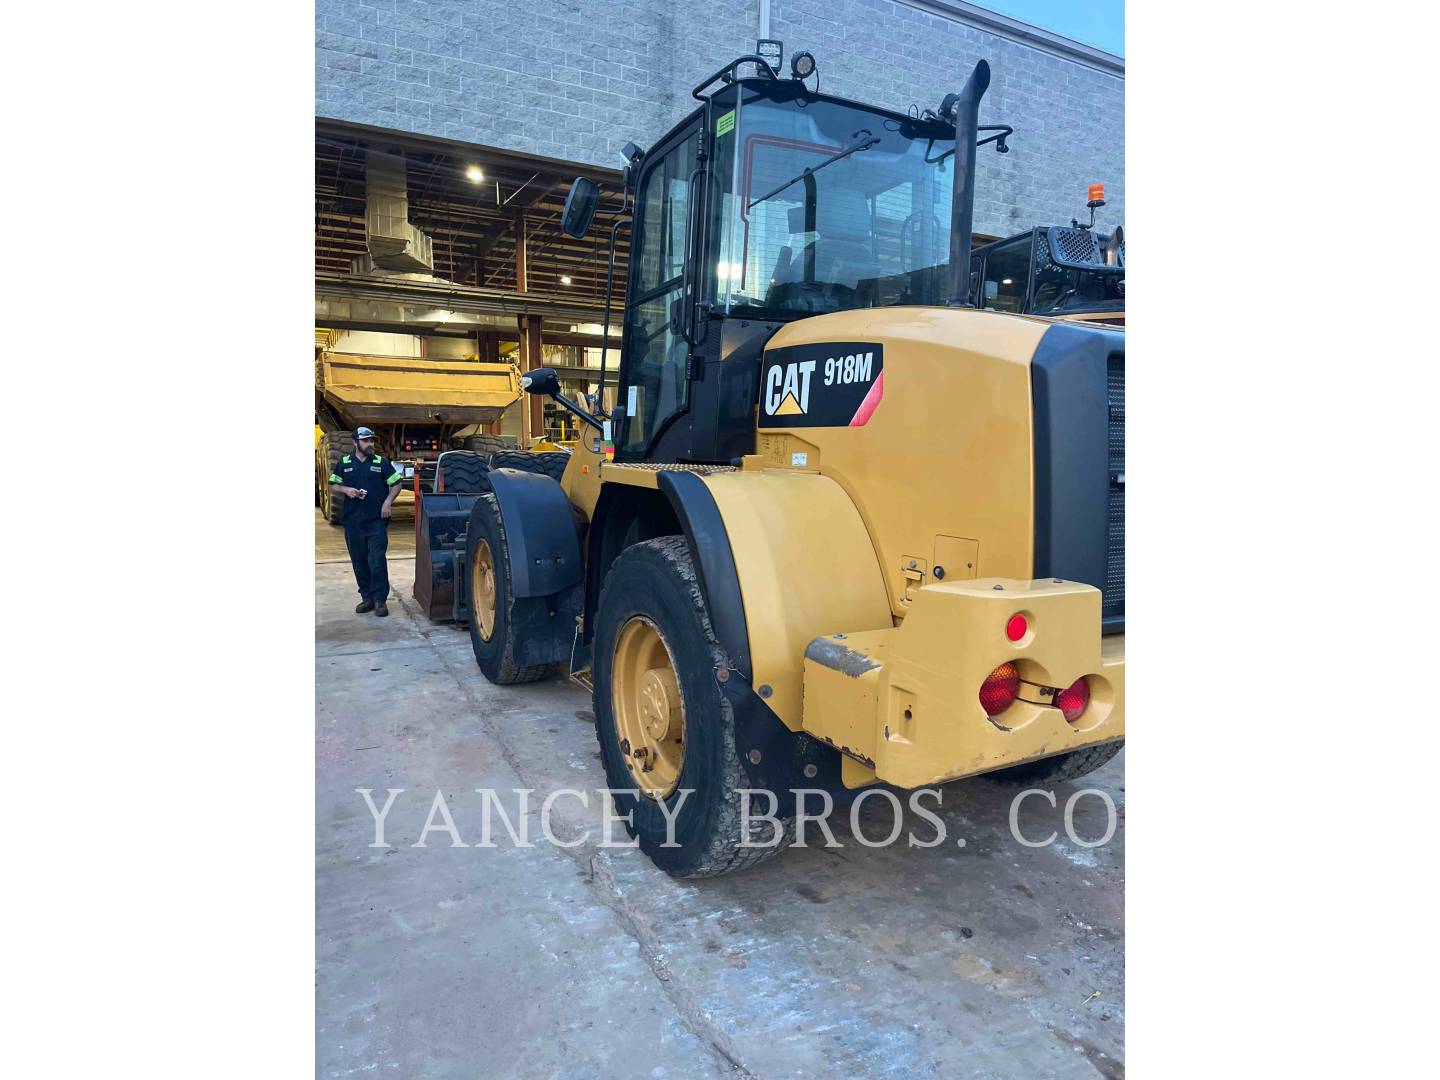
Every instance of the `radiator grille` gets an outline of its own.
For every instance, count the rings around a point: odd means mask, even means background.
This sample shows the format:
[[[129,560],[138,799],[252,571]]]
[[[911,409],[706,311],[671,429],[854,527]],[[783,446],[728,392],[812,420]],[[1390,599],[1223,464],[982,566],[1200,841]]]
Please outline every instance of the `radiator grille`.
[[[1077,228],[1055,227],[1050,230],[1050,235],[1057,250],[1058,259],[1073,263],[1099,264],[1103,262],[1096,239],[1091,232]]]
[[[1125,609],[1125,377],[1123,353],[1109,356],[1107,378],[1109,414],[1108,429],[1108,459],[1110,479],[1107,517],[1106,578],[1102,593],[1102,614],[1104,618],[1123,617]]]

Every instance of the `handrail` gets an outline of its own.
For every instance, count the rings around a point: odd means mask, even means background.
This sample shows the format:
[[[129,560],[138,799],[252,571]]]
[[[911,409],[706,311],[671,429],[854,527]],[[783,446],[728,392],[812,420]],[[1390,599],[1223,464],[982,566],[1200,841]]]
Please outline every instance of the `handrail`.
[[[703,162],[695,167],[686,183],[689,202],[687,208],[686,233],[680,294],[682,306],[678,330],[683,340],[691,347],[695,347],[692,294],[699,291],[692,278],[692,252],[696,251],[697,237],[698,207],[701,201],[696,198],[696,180],[707,174],[707,166]]]
[[[700,92],[724,76],[726,84],[735,81],[736,76],[732,73],[743,63],[754,63],[758,69],[774,81],[780,81],[780,77],[773,67],[764,58],[757,54],[746,54],[732,61],[698,84],[692,91],[692,96],[697,100],[704,102],[710,100]]]
[[[621,215],[612,223],[609,248],[604,317],[602,329],[602,354],[599,377],[598,412],[600,416],[605,417],[609,415],[604,406],[604,388],[608,359],[608,347],[614,277],[616,241],[619,227],[623,224],[631,222],[632,218],[624,216],[626,206],[622,206]]]

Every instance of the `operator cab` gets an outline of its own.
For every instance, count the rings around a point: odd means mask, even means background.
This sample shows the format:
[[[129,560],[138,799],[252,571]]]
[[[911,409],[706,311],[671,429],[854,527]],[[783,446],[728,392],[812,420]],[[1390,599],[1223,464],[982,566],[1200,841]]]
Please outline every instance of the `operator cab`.
[[[1052,316],[1088,313],[1124,313],[1123,234],[1093,234],[1069,227],[1042,227],[974,249],[971,268],[983,284],[984,307],[994,310]],[[1104,261],[1112,248],[1116,251],[1114,264]]]
[[[1104,184],[1094,184],[1089,187],[1087,204],[1091,216],[1087,225],[1073,219],[1069,226],[1042,227],[979,247],[972,252],[972,275],[981,282],[983,306],[994,310],[1060,317],[1093,317],[1107,322],[1106,315],[1114,314],[1123,324],[1125,249],[1123,228],[1118,226],[1109,234],[1095,232],[1095,211],[1105,205]]]
[[[754,450],[754,414],[762,350],[769,337],[787,321],[857,308],[944,304],[953,300],[951,224],[957,197],[956,169],[971,171],[963,207],[967,254],[974,151],[956,161],[956,117],[965,107],[950,94],[939,113],[900,114],[811,91],[806,82],[814,63],[805,72],[784,80],[760,57],[740,58],[694,89],[701,105],[646,153],[627,146],[626,196],[633,196],[633,226],[617,405],[609,420],[616,461],[728,463]],[[573,189],[566,229],[588,227],[597,194]],[[978,142],[1006,152],[1007,126],[973,127],[982,82],[969,105],[969,139],[978,130],[999,132]],[[754,65],[755,76],[739,77],[741,65]],[[978,279],[962,285],[978,292]]]

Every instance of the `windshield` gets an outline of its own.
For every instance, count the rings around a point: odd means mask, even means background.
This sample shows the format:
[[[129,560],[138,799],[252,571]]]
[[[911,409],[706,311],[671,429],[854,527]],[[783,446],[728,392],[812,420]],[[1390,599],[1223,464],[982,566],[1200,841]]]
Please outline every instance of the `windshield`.
[[[944,303],[948,265],[954,160],[953,130],[940,123],[906,119],[808,96],[786,84],[780,87],[743,86],[735,110],[716,107],[716,188],[710,234],[717,247],[710,288],[713,302],[725,311],[783,316],[879,306]]]

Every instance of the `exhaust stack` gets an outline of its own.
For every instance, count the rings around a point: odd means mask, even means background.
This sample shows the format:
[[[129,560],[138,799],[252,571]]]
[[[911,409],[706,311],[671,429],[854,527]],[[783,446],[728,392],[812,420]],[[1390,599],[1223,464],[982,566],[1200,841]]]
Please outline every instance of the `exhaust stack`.
[[[947,305],[952,306],[976,306],[971,287],[970,257],[975,189],[979,104],[990,83],[990,69],[986,60],[979,60],[959,95],[948,95],[940,110],[942,116],[953,121],[956,126],[948,294]]]

